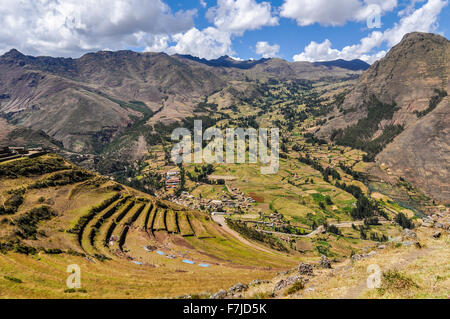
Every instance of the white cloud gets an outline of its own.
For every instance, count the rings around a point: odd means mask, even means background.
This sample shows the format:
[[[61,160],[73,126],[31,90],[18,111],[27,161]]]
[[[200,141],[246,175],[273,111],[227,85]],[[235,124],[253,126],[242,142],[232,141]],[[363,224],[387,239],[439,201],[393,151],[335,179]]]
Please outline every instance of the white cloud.
[[[67,56],[77,56],[87,51],[100,50],[105,48],[122,49],[126,47],[147,46],[154,46],[155,35],[167,35],[182,32],[191,28],[196,10],[172,13],[168,5],[160,0],[60,0],[17,1],[13,0],[1,0],[0,13],[0,52],[14,47],[29,54],[43,54]]]
[[[217,5],[207,10],[207,18],[215,25],[201,30],[194,27],[185,32],[174,35],[171,38],[176,44],[167,48],[166,51],[170,54],[176,53],[193,55],[202,58],[211,59],[226,55],[231,56],[236,53],[232,50],[232,38],[235,36],[241,36],[245,31],[258,29],[264,26],[272,26],[278,24],[278,18],[272,15],[272,9],[270,3],[266,2],[259,3],[254,0],[218,0]],[[270,55],[274,53],[266,52]]]
[[[276,57],[281,47],[277,44],[271,45],[268,42],[264,41],[258,41],[256,45],[256,53],[260,55],[264,58],[269,58]]]
[[[201,58],[211,59],[226,55],[230,55],[234,54],[231,48],[231,41],[230,34],[219,30],[213,27],[209,27],[201,31],[196,28],[193,28],[186,32],[177,34],[172,37],[173,41],[177,44],[170,47],[165,51],[171,54],[177,53],[182,54],[188,54],[200,57]]]
[[[280,14],[282,17],[295,19],[299,26],[305,26],[317,23],[328,26],[329,25],[333,26],[342,25],[349,21],[362,21],[367,19],[374,11],[373,6],[378,5],[380,14],[393,10],[397,5],[397,0],[341,0],[337,1],[321,0],[284,0]]]
[[[349,60],[358,58],[367,62],[372,63],[385,55],[387,51],[382,51],[374,52],[375,49],[379,47],[385,42],[389,48],[395,45],[402,39],[405,34],[416,31],[425,32],[430,32],[435,31],[438,16],[442,10],[447,4],[448,0],[428,0],[426,4],[407,15],[403,16],[392,28],[388,29],[383,32],[377,31],[372,32],[369,36],[361,39],[360,43],[353,45],[347,46],[340,50],[333,48],[331,43],[328,39],[321,43],[312,42],[306,47],[302,53],[298,54],[293,57],[294,61],[320,61],[340,59],[344,59]]]
[[[266,2],[257,3],[255,0],[217,0],[217,6],[210,8],[207,13],[208,18],[218,29],[235,34],[241,35],[247,30],[253,30],[258,29],[264,26],[273,26],[278,25],[278,17],[273,16],[270,3]]]
[[[445,6],[448,5],[448,0],[428,0],[426,4],[414,11],[412,13],[401,18],[400,22],[395,24],[393,28],[389,29],[384,32],[384,38],[387,42],[389,46],[393,46],[401,40],[405,34],[415,31],[424,32],[431,32],[436,30],[437,26],[437,19],[440,13]]]
[[[145,36],[145,41],[147,45],[144,50],[146,52],[161,52],[167,50],[170,40],[171,42],[171,37],[168,35],[154,35],[138,34],[137,37],[140,38],[140,37],[144,38]]]
[[[169,6],[162,0],[21,0],[0,0],[0,54],[14,47],[27,54],[36,55],[68,56],[77,57],[87,52],[109,49],[116,50],[127,48],[142,48],[146,51],[164,51],[170,53],[190,54],[204,58],[216,58],[222,55],[233,55],[231,37],[242,35],[245,31],[278,24],[278,17],[274,16],[269,2],[258,2],[254,0],[218,0],[217,5],[207,11],[208,17],[215,25],[202,29],[195,28],[193,19],[197,11],[195,10],[172,12]],[[207,7],[206,0],[199,0],[199,6]]]
[[[294,56],[293,59],[295,61],[306,61],[311,62],[318,61],[333,60],[338,59],[340,54],[339,50],[331,48],[332,44],[327,38],[324,42],[320,43],[313,41],[307,46],[305,48],[303,52]]]

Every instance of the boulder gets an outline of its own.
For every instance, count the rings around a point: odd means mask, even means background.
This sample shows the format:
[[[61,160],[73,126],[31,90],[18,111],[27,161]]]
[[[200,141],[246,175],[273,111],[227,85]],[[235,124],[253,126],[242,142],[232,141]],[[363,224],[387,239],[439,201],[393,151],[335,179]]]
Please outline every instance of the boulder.
[[[416,233],[415,232],[411,230],[406,228],[407,229],[403,229],[402,234],[402,240],[405,241],[411,241],[416,242],[418,241],[418,237]]]
[[[324,255],[321,256],[320,264],[319,262],[320,267],[325,268],[331,268],[331,261]]]
[[[248,289],[248,285],[245,285],[241,283],[239,283],[233,286],[234,287],[229,288],[228,293],[232,294],[232,295],[237,293],[240,292],[244,291]]]
[[[430,228],[434,226],[434,222],[423,222],[421,226]]]
[[[220,290],[220,291],[214,294],[209,298],[211,299],[225,299],[227,296],[227,291],[223,290]]]
[[[312,265],[311,265],[307,263],[303,263],[303,262],[299,264],[298,268],[299,274],[303,275],[307,275],[312,276],[313,274],[313,269]]]
[[[441,231],[439,231],[435,232],[432,236],[434,236],[432,237],[436,239],[440,238],[442,234],[441,235]]]
[[[301,277],[297,276],[293,276],[285,279],[282,279],[276,283],[274,287],[274,291],[278,291],[283,289],[290,285],[291,285],[302,279]],[[307,281],[306,279],[305,282]]]
[[[326,232],[326,230],[324,226],[322,225],[317,228],[317,232],[320,234],[325,234]]]
[[[262,280],[256,279],[258,280],[254,280],[249,283],[249,286],[255,286],[260,285],[264,282]]]
[[[416,244],[417,243],[419,242],[416,241],[404,241],[400,243],[404,246],[412,246]]]
[[[286,286],[287,288],[287,284],[286,280],[282,279],[276,283],[274,287],[274,291],[277,291],[285,288]]]

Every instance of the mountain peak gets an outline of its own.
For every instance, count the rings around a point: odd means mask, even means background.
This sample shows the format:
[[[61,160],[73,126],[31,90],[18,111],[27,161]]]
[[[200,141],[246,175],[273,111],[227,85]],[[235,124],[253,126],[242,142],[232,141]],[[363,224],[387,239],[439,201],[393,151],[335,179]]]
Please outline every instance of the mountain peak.
[[[404,42],[405,40],[409,40],[422,41],[427,39],[431,39],[445,42],[446,41],[450,41],[443,36],[436,34],[432,33],[418,32],[412,32],[404,35],[401,42],[400,43]]]
[[[13,48],[2,56],[2,57],[9,58],[18,58],[26,56],[19,51],[17,49]]]

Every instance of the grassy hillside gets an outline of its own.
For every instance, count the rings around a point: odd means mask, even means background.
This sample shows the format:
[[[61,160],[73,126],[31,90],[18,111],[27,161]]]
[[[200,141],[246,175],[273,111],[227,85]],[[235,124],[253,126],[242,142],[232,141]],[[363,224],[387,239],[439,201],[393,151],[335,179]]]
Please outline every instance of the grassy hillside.
[[[229,286],[236,282],[270,278],[277,271],[291,267],[296,263],[299,257],[292,253],[268,252],[244,245],[224,231],[205,214],[160,200],[97,175],[82,170],[58,156],[49,154],[33,159],[18,159],[0,164],[0,204],[4,207],[15,206],[0,216],[1,229],[0,234],[0,269],[3,276],[0,280],[0,297],[60,298],[65,297],[105,298],[148,297],[174,297],[188,293],[212,292]],[[65,293],[66,267],[75,263],[81,266],[83,287],[88,292]],[[185,258],[195,264],[184,263]],[[11,201],[14,196],[21,199]],[[206,268],[198,265],[207,264]]]

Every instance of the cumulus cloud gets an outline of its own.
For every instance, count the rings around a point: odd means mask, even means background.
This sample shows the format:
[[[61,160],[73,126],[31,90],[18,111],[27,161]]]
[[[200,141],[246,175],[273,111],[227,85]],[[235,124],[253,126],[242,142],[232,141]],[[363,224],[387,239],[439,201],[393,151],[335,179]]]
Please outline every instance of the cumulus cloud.
[[[139,42],[144,41],[147,45],[144,50],[146,52],[161,52],[166,51],[169,46],[170,41],[171,43],[171,37],[168,35],[162,34],[164,35],[148,35],[142,32],[142,33],[135,34]]]
[[[176,45],[170,47],[165,51],[171,54],[177,53],[182,54],[188,54],[208,59],[216,58],[225,55],[230,55],[234,54],[231,48],[231,41],[230,34],[219,30],[213,27],[209,27],[201,31],[196,28],[193,28],[186,32],[177,34],[172,37]]]
[[[201,30],[194,27],[187,31],[172,36],[172,39],[176,44],[166,49],[166,52],[171,53],[188,54],[209,59],[217,58],[224,55],[232,56],[236,53],[232,50],[232,37],[241,36],[245,31],[258,29],[264,26],[273,26],[278,24],[278,18],[273,15],[270,3],[264,2],[259,3],[254,0],[218,0],[217,5],[208,9],[206,16],[214,25]],[[266,53],[271,55],[271,52]]]
[[[386,30],[384,34],[384,38],[387,42],[389,46],[392,46],[399,42],[405,34],[415,31],[424,32],[434,32],[437,28],[437,19],[443,8],[448,4],[448,0],[428,0],[428,2],[418,9],[409,14],[402,17],[399,23],[396,23],[393,28]]]
[[[293,59],[295,61],[306,61],[310,62],[319,61],[333,60],[338,59],[340,54],[339,50],[330,48],[332,47],[330,40],[326,39],[324,42],[320,43],[313,41],[305,47],[304,52],[301,53],[294,56]]]
[[[268,42],[264,41],[258,41],[256,45],[256,53],[260,55],[264,58],[269,58],[276,57],[281,47],[277,44],[271,45]]]
[[[258,29],[264,26],[273,26],[278,25],[278,17],[273,16],[270,3],[266,2],[257,3],[255,0],[217,0],[217,6],[210,8],[207,13],[208,18],[218,29],[235,34],[241,34],[247,30],[253,30]]]
[[[385,51],[378,52],[373,54],[368,54],[372,49],[381,45],[383,36],[381,32],[375,31],[369,37],[363,38],[359,44],[344,47],[342,50],[332,48],[332,43],[327,39],[321,43],[317,43],[313,41],[307,46],[305,48],[303,52],[293,57],[294,61],[307,61],[311,62],[320,61],[327,61],[341,59],[349,60],[360,59],[370,63],[372,63],[386,54]]]
[[[247,30],[253,30],[278,24],[278,18],[274,15],[270,2],[259,2],[255,0],[218,0],[216,5],[206,12],[213,25],[200,30],[194,26],[194,20],[197,10],[193,10],[172,12],[171,8],[162,0],[1,0],[0,13],[0,54],[14,47],[27,54],[77,57],[87,52],[102,50],[118,50],[126,48],[142,48],[146,51],[163,51],[169,53],[191,54],[203,58],[216,58],[223,55],[233,55],[232,42],[233,37],[240,36]],[[206,0],[199,0],[199,6],[206,7]]]
[[[408,15],[404,15],[392,28],[388,29],[383,32],[375,31],[366,37],[361,39],[360,43],[344,47],[341,51],[332,47],[332,43],[327,39],[321,43],[312,42],[306,47],[302,53],[298,54],[293,57],[294,61],[320,61],[340,59],[344,59],[349,60],[358,58],[367,62],[372,63],[385,55],[386,51],[373,52],[384,43],[389,47],[396,45],[402,39],[405,34],[416,31],[425,32],[431,32],[436,30],[438,17],[443,8],[448,4],[448,0],[429,0],[423,6],[413,11]]]
[[[18,1],[14,0],[3,0],[0,9],[0,51],[13,47],[30,54],[42,54],[68,56],[77,56],[87,51],[100,50],[105,48],[116,49],[139,46],[154,46],[161,47],[161,39],[154,36],[175,34],[190,29],[193,25],[193,20],[196,10],[172,12],[169,6],[160,0],[57,0]]]
[[[337,1],[321,0],[284,0],[280,14],[282,17],[296,19],[298,26],[306,26],[318,23],[327,26],[332,26],[343,25],[349,21],[361,21],[365,20],[375,13],[382,14],[386,12],[391,11],[397,6],[397,0],[341,0]]]

